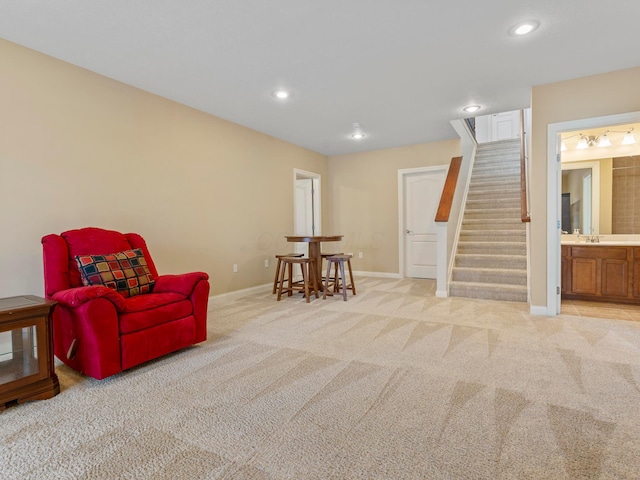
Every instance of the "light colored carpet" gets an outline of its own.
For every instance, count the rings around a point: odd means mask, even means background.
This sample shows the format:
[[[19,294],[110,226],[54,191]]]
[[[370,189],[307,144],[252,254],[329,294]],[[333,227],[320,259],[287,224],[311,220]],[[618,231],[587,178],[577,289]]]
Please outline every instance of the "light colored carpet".
[[[9,408],[0,415],[0,478],[5,479],[570,479],[632,479],[640,476],[640,323],[566,316],[551,318],[529,316],[527,304],[456,298],[434,298],[432,281],[357,278],[358,295],[344,302],[339,297],[305,303],[299,296],[277,302],[269,292],[211,306],[209,341],[102,381],[88,379],[63,366],[56,367],[63,391],[55,398]]]

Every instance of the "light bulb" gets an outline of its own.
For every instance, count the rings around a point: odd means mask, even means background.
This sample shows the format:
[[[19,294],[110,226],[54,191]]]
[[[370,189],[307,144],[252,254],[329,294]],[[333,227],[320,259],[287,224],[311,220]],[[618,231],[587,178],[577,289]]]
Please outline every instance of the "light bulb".
[[[628,145],[635,144],[636,142],[636,140],[633,134],[630,131],[626,133],[623,138],[622,145]]]
[[[464,111],[468,113],[472,113],[477,111],[480,110],[481,106],[479,105],[471,105],[463,108]]]
[[[612,145],[609,139],[607,134],[605,132],[599,139],[598,143],[598,147],[607,147]]]
[[[588,144],[587,139],[585,136],[581,136],[576,146],[577,149],[584,149],[588,148]]]
[[[534,20],[531,21],[525,22],[516,25],[512,27],[509,31],[510,35],[519,36],[526,35],[534,31],[540,26],[540,22]]]
[[[284,90],[278,90],[273,93],[273,94],[276,98],[281,99],[287,99],[290,95],[290,93],[288,91]]]

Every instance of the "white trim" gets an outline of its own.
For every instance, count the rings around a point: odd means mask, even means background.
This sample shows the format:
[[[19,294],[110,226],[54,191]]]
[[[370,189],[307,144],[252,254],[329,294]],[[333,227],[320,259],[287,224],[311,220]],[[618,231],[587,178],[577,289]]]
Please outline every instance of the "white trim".
[[[471,151],[469,161],[469,167],[466,171],[467,176],[465,182],[461,204],[461,209],[459,213],[450,256],[448,266],[446,281],[446,287],[447,291],[445,297],[448,296],[448,291],[452,276],[457,250],[464,214],[470,184],[478,146],[478,144],[466,121],[462,120],[450,122],[460,137],[462,146],[471,145]],[[464,163],[464,152],[463,150],[462,154]],[[461,173],[464,171],[461,164]]]
[[[404,229],[405,231],[404,218],[404,199],[405,195],[404,182],[405,177],[412,174],[431,172],[442,170],[445,172],[445,180],[450,165],[436,165],[438,166],[421,167],[398,170],[398,234],[399,272],[400,278],[404,278],[405,274]]]
[[[549,314],[548,307],[544,306],[538,306],[530,305],[530,313],[531,315],[542,316],[552,316],[556,314],[550,313]]]
[[[377,272],[357,271],[353,271],[354,276],[374,277],[385,278],[402,279],[403,277],[398,273]]]
[[[561,303],[561,295],[556,291],[560,284],[560,270],[561,260],[560,237],[561,203],[560,199],[561,187],[561,166],[558,156],[560,152],[560,133],[578,130],[607,127],[616,125],[640,122],[640,112],[627,113],[549,124],[547,130],[547,280],[547,300],[546,314],[553,315],[560,313]]]
[[[209,305],[216,304],[240,298],[250,294],[265,293],[269,292],[273,287],[273,283],[269,282],[271,283],[256,286],[234,291],[211,296],[209,298]]]

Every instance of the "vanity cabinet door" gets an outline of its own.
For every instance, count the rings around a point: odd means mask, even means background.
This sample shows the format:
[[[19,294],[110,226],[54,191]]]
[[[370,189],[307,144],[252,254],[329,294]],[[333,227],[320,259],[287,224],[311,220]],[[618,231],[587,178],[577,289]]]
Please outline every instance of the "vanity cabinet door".
[[[602,268],[601,287],[601,292],[603,296],[614,296],[627,297],[629,293],[629,263],[627,260],[611,259],[602,259],[601,270]]]
[[[597,284],[597,260],[593,258],[573,258],[571,262],[571,293],[578,294],[596,295],[598,293]]]

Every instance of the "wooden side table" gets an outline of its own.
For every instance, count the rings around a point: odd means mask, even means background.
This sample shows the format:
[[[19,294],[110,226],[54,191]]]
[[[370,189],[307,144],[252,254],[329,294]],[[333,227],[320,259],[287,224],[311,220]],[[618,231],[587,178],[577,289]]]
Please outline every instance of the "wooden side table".
[[[60,389],[58,379],[55,373],[53,358],[52,323],[51,314],[56,302],[30,295],[0,298],[0,411],[4,410],[8,404],[40,399],[48,399],[59,393]]]

